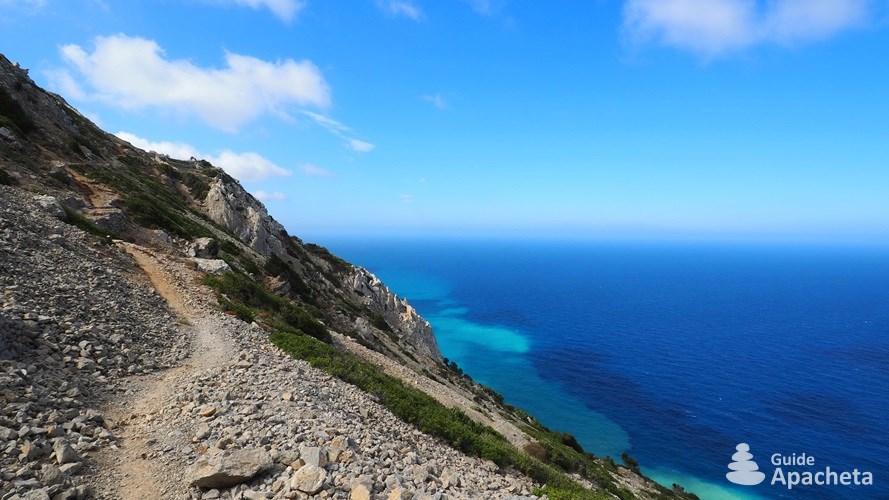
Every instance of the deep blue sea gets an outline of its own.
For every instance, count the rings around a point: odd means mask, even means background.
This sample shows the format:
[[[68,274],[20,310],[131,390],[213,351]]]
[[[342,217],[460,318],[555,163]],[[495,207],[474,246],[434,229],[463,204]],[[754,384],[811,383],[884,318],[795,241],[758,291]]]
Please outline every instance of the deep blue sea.
[[[485,241],[327,241],[322,242],[337,254],[374,272],[398,294],[407,298],[432,324],[444,355],[458,363],[472,378],[501,392],[508,401],[531,412],[552,429],[572,432],[589,452],[618,457],[626,449],[650,476],[667,485],[676,482],[706,498],[889,498],[889,248],[748,244]],[[782,471],[871,471],[873,486],[787,486],[770,484],[776,467],[769,462],[773,453],[812,455],[815,466],[782,467]],[[737,443],[746,442],[766,480],[757,486],[734,486],[725,479]]]

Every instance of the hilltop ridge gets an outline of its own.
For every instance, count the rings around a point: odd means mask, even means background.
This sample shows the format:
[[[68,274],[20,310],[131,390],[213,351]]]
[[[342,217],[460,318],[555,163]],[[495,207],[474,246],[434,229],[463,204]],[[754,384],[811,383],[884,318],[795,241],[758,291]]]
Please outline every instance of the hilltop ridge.
[[[689,498],[680,488],[666,489],[641,476],[635,464],[622,465],[584,453],[571,436],[552,432],[442,358],[430,324],[372,274],[288,233],[238,181],[205,160],[183,161],[140,149],[99,129],[60,97],[39,88],[23,70],[0,54],[0,287],[0,373],[4,389],[0,395],[1,498],[302,498],[309,496],[348,498],[517,498],[548,494],[552,498]]]

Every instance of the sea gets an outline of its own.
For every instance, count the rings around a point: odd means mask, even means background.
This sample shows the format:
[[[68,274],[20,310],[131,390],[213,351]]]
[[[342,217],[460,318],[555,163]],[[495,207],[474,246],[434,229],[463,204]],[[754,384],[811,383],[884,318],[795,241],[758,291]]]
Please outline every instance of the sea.
[[[619,460],[625,450],[642,465],[643,472],[666,486],[676,483],[706,499],[818,498],[889,498],[889,247],[811,244],[574,241],[350,239],[333,238],[320,242],[338,255],[377,274],[398,296],[405,297],[432,325],[443,355],[456,363],[474,379],[502,393],[507,401],[538,417],[548,428],[572,433],[587,451]],[[789,473],[824,472],[871,472],[873,485],[793,485]],[[756,467],[765,477],[757,486],[738,486],[726,480],[738,444],[746,443]],[[811,457],[813,464],[775,466],[774,455]],[[786,481],[772,482],[777,468]]]

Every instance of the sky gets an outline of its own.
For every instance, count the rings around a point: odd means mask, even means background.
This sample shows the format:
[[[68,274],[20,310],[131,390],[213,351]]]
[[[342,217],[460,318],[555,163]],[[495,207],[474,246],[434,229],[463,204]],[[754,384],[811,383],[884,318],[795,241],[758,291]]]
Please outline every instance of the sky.
[[[599,0],[544,2],[525,0],[124,0],[0,0],[0,52],[25,67],[37,83],[60,94],[103,128],[141,147],[181,158],[206,158],[239,179],[290,232],[313,241],[338,236],[805,240],[889,243],[889,0]]]

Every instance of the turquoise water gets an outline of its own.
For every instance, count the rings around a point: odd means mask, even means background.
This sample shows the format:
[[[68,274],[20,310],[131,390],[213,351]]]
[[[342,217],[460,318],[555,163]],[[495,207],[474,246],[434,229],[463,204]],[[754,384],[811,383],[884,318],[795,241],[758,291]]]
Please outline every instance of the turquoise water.
[[[889,390],[889,254],[885,249],[700,245],[491,242],[408,242],[326,241],[333,252],[372,270],[398,294],[406,297],[432,324],[444,355],[456,361],[471,377],[501,392],[509,402],[529,411],[551,428],[573,433],[588,452],[614,456],[628,450],[651,477],[667,485],[677,482],[704,498],[888,498],[887,477]],[[771,479],[770,453],[804,452],[815,456],[818,469],[873,471],[873,486],[796,487],[789,491],[779,485],[734,486],[724,478],[736,443],[748,442],[759,468]]]

